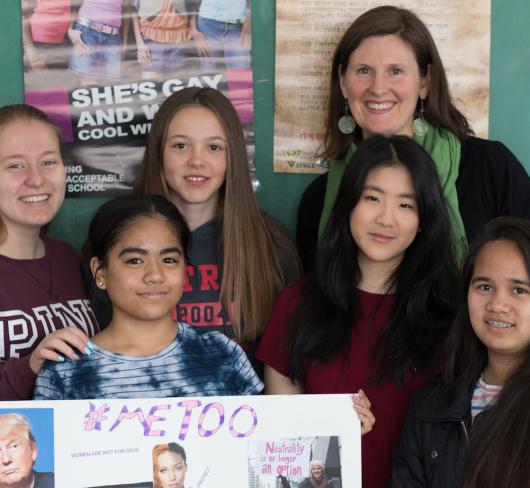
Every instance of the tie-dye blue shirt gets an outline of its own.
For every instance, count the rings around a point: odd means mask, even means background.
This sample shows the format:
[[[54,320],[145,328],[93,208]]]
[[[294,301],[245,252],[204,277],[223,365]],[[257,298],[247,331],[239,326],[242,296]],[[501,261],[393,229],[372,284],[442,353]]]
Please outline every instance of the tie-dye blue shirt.
[[[263,389],[263,385],[240,346],[219,332],[205,331],[179,322],[177,335],[174,341],[162,351],[152,356],[128,356],[107,351],[96,346],[92,353],[77,360],[59,363],[47,361],[39,373],[34,392],[34,400],[54,400],[118,398],[212,396],[257,394]]]

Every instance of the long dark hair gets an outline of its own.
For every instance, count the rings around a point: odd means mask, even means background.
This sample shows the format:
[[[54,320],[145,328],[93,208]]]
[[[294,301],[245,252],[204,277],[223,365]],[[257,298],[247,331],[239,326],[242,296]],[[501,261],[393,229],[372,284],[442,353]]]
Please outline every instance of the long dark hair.
[[[339,70],[343,76],[346,72],[351,54],[367,38],[375,36],[396,35],[411,47],[417,61],[420,77],[425,78],[429,73],[430,79],[429,93],[424,102],[424,118],[434,126],[450,130],[461,140],[473,132],[465,117],[452,103],[444,68],[433,38],[424,23],[412,11],[392,6],[381,6],[369,10],[359,17],[350,25],[337,45],[332,61],[330,87],[324,148],[322,158],[335,160],[343,158],[351,142],[359,143],[362,139],[362,128],[357,127],[352,135],[342,134],[338,128],[338,120],[344,113],[344,98],[341,92]]]
[[[142,195],[132,194],[115,198],[104,203],[97,211],[90,222],[87,239],[84,244],[82,253],[84,277],[92,306],[101,329],[107,326],[112,318],[112,305],[106,291],[97,287],[95,279],[90,269],[90,262],[93,257],[97,258],[101,266],[106,266],[109,252],[119,239],[121,235],[141,217],[161,217],[171,225],[185,252],[189,238],[189,232],[186,222],[176,207],[164,197],[160,195]]]
[[[530,464],[528,460],[528,452],[530,448],[530,345],[526,350],[526,358],[512,374],[504,386],[496,404],[486,411],[477,416],[470,437],[463,464],[463,488],[491,488],[499,486],[526,486],[530,477]],[[486,244],[498,241],[508,241],[516,245],[524,259],[528,276],[530,276],[530,220],[500,217],[491,221],[476,238],[471,245],[463,270],[463,284],[461,305],[456,320],[447,338],[446,353],[443,371],[444,380],[451,398],[458,382],[473,383],[488,364],[488,354],[486,346],[480,341],[473,331],[468,312],[468,291],[477,258]]]
[[[404,166],[409,172],[415,189],[419,215],[419,232],[405,253],[402,261],[388,281],[388,290],[395,290],[395,305],[391,319],[385,326],[374,352],[377,365],[374,380],[379,381],[391,377],[400,386],[404,373],[413,367],[423,370],[431,370],[436,360],[435,350],[441,335],[455,316],[458,279],[452,251],[451,230],[447,208],[434,164],[429,155],[413,140],[404,136],[388,137],[377,135],[362,142],[345,169],[331,217],[319,243],[315,267],[304,283],[301,301],[290,322],[290,330],[286,344],[290,354],[289,374],[293,380],[302,380],[311,361],[325,362],[348,351],[352,334],[359,314],[359,294],[356,286],[361,280],[361,271],[358,264],[359,249],[351,234],[349,222],[351,213],[361,197],[369,171],[382,166]]]

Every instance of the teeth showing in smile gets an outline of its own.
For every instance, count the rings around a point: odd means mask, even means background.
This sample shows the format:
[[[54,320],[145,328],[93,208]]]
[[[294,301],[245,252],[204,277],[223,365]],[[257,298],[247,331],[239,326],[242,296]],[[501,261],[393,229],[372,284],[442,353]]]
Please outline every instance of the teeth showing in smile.
[[[389,102],[375,103],[371,102],[373,103],[367,103],[367,107],[370,109],[375,110],[384,110],[392,108],[394,104],[393,102]]]
[[[487,321],[488,325],[495,328],[504,329],[508,328],[513,327],[513,324],[505,322],[497,321]]]
[[[44,195],[34,195],[22,197],[21,196],[20,200],[25,203],[36,203],[48,200],[51,196],[47,194],[42,194]]]
[[[186,179],[193,182],[200,182],[206,180],[206,178],[202,176],[187,176]]]

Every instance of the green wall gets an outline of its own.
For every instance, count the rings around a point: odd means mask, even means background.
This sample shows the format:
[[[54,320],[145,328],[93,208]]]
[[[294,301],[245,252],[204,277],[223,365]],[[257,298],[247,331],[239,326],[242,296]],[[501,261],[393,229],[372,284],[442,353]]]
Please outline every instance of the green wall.
[[[530,173],[530,29],[530,0],[492,0],[490,115],[490,138],[501,140],[512,150]],[[261,183],[258,199],[265,210],[282,221],[294,231],[298,201],[303,190],[315,176],[307,175],[273,174],[272,168],[274,77],[275,2],[271,0],[252,0],[253,24],[256,153],[257,176]],[[2,12],[0,22],[0,105],[23,102],[23,82],[20,11],[20,0],[2,0]],[[50,229],[50,233],[66,240],[79,249],[84,238],[87,222],[95,208],[102,203],[102,199],[73,198],[68,199]]]

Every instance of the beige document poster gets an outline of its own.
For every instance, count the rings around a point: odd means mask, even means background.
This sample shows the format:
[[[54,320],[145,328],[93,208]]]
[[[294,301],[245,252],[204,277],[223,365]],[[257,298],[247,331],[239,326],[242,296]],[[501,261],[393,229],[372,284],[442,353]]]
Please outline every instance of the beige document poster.
[[[335,46],[350,23],[364,11],[389,2],[378,0],[276,0],[275,126],[274,149],[274,171],[294,173],[307,172],[316,173],[324,171],[316,156],[323,141],[331,62]],[[490,41],[490,0],[403,0],[397,5],[412,10],[425,22],[434,38],[446,70],[452,96],[457,106],[469,120],[476,134],[486,138],[488,127]]]

